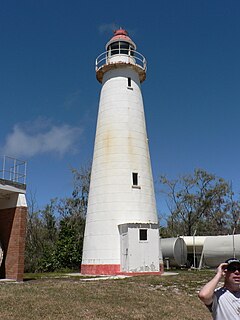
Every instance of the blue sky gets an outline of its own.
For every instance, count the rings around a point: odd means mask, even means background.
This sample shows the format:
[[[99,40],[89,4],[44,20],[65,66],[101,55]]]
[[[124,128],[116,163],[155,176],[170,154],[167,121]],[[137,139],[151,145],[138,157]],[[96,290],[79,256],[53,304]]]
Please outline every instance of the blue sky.
[[[187,0],[131,1],[121,4],[113,1],[41,0],[2,0],[0,7],[0,153],[26,160],[28,164],[27,177],[27,189],[35,194],[40,207],[49,202],[51,198],[71,195],[72,183],[71,167],[78,168],[91,160],[93,149],[99,95],[101,86],[96,80],[94,66],[96,57],[105,50],[105,45],[112,36],[112,31],[120,26],[128,30],[138,49],[146,58],[148,63],[147,79],[142,86],[153,171],[155,181],[161,173],[173,178],[185,173],[191,173],[196,168],[202,168],[232,182],[235,193],[240,192],[240,150],[239,146],[240,128],[239,122],[240,108],[240,0]],[[158,208],[165,207],[158,198]]]

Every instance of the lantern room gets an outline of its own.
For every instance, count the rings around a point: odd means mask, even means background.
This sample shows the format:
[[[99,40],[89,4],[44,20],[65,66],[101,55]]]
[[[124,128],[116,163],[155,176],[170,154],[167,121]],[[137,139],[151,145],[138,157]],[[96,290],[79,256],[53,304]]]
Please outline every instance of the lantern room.
[[[122,29],[121,29],[114,31],[114,35],[111,40],[107,43],[106,48],[109,57],[115,55],[120,54],[124,54],[130,56],[134,56],[134,51],[136,50],[136,46],[133,41],[132,41],[128,35],[127,31]]]
[[[143,55],[136,51],[136,46],[135,44],[128,35],[127,31],[123,29],[118,30],[114,31],[114,35],[106,45],[106,51],[99,55],[96,60],[96,76],[99,82],[102,83],[104,74],[112,68],[121,68],[126,66],[126,64],[128,65],[137,72],[139,76],[140,82],[144,81],[146,77],[146,60]]]

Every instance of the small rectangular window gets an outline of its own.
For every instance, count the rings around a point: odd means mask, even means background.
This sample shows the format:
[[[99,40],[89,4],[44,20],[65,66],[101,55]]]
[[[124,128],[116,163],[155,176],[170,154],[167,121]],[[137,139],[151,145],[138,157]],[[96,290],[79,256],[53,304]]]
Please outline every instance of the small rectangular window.
[[[132,175],[132,181],[134,186],[138,186],[138,173],[133,172]]]
[[[132,78],[128,77],[128,87],[131,87],[131,79]]]
[[[147,241],[147,229],[140,229],[139,232],[139,240],[142,241]]]

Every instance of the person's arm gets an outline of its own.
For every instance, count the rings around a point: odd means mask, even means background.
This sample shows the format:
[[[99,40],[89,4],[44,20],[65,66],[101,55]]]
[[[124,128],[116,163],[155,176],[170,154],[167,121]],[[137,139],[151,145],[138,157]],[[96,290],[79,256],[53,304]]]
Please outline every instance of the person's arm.
[[[223,263],[218,266],[216,275],[201,289],[198,295],[198,296],[203,303],[208,306],[212,304],[214,292],[219,282],[224,274],[224,270],[227,265],[226,263]]]

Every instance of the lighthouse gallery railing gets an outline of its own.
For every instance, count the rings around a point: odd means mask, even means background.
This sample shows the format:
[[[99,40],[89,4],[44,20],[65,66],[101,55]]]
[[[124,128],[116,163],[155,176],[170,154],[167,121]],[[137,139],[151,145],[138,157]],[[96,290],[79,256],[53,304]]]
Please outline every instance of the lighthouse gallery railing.
[[[146,71],[147,67],[147,62],[144,56],[138,52],[132,49],[127,49],[120,48],[116,49],[113,49],[106,51],[98,56],[96,59],[96,65],[95,63],[96,71],[97,71],[103,67],[104,65],[113,63],[117,63],[117,61],[111,62],[111,58],[115,58],[117,56],[123,56],[124,58],[128,57],[127,63],[135,65],[139,67],[143,70]]]

